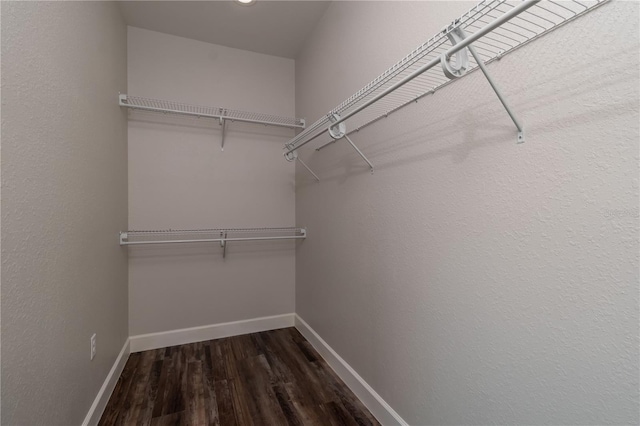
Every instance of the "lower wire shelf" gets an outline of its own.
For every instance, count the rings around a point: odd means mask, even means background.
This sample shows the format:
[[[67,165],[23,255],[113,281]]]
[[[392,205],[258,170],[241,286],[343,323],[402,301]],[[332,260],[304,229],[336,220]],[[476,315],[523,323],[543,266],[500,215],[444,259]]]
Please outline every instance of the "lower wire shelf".
[[[188,230],[132,230],[120,232],[119,237],[120,246],[159,244],[194,243],[220,243],[223,250],[223,257],[225,257],[227,242],[234,241],[288,240],[293,239],[305,239],[307,235],[306,228],[288,227],[266,228],[219,228]]]

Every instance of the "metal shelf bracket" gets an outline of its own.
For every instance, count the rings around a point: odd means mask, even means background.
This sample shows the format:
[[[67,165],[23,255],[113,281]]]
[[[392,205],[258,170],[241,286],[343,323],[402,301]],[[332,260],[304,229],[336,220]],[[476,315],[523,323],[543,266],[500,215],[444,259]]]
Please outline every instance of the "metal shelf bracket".
[[[444,75],[450,79],[455,79],[461,77],[466,74],[466,73],[469,68],[469,58],[466,49],[461,49],[455,53],[456,60],[454,66],[451,62],[451,58],[447,56],[446,52],[443,52],[441,56],[441,63]],[[453,46],[462,41],[465,37],[463,30],[459,27],[457,27],[458,22],[454,22],[449,26],[443,32],[449,40]]]
[[[469,59],[466,51],[469,50],[474,59],[505,109],[515,125],[517,129],[517,143],[524,143],[524,133],[522,125],[509,105],[487,69],[485,64],[473,45],[470,42],[466,47],[454,53],[456,56],[455,66],[451,64],[450,59],[445,52],[441,56],[441,62],[444,74],[450,79],[455,79],[464,75],[469,67]],[[459,21],[455,21],[443,31],[453,46],[465,40],[466,35],[463,29],[457,26]]]
[[[300,162],[309,173],[314,177],[316,181],[320,181],[319,177],[310,169],[311,168],[299,158],[297,151],[291,151],[284,153],[284,155],[285,159],[289,162],[296,161]]]
[[[226,250],[227,244],[226,240],[227,236],[227,232],[221,232],[220,235],[221,240],[220,241],[221,246],[223,250],[222,256],[223,254],[223,260],[226,256]]]
[[[226,131],[226,120],[224,117],[227,111],[221,108],[220,110],[220,114],[219,121],[221,128],[221,151],[224,151],[224,147]]]
[[[374,170],[374,166],[348,136],[346,130],[346,124],[344,121],[340,122],[340,114],[335,113],[328,116],[330,123],[334,123],[338,122],[338,124],[330,124],[328,131],[329,134],[334,140],[329,143],[332,143],[343,138],[347,140],[348,142],[361,157],[369,166],[372,174]],[[328,143],[317,149],[318,150],[326,146],[330,144]]]
[[[332,138],[336,140],[340,139],[346,135],[346,125],[344,122],[340,122],[340,123],[336,125],[330,124],[328,130],[329,134]],[[334,123],[340,120],[340,116],[335,113],[328,116],[330,123]]]
[[[499,99],[517,129],[517,137],[516,144],[524,143],[525,140],[523,127],[520,121],[516,116],[504,97],[501,91],[493,79],[480,56],[473,45],[469,44],[467,48],[474,58],[478,66]]]
[[[353,142],[345,133],[344,137],[349,143],[356,151],[369,166],[370,168],[371,173],[373,174],[374,170],[374,166]]]

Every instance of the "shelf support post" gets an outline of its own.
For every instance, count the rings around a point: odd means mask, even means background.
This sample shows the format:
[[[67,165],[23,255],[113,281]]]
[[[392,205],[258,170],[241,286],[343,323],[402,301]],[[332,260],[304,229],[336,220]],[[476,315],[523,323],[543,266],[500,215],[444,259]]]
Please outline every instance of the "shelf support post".
[[[330,125],[328,131],[330,135],[334,140],[333,142],[345,138],[361,157],[369,166],[373,174],[374,169],[373,165],[362,152],[353,142],[348,136],[346,130],[346,124],[343,122],[339,122],[340,119],[340,114],[334,113],[329,116],[330,123],[337,123],[339,124]]]
[[[486,67],[486,66],[472,44],[469,44],[467,47],[484,75],[508,114],[517,129],[517,143],[519,144],[525,142],[524,134],[524,130],[522,125],[509,105],[491,76]]]
[[[353,142],[345,133],[344,137],[349,143],[356,151],[369,166],[372,174],[374,171],[374,166]]]
[[[227,243],[226,240],[227,236],[227,232],[225,231],[226,232],[221,232],[221,238],[220,242],[221,246],[223,249],[223,260],[226,256],[226,247]]]
[[[319,177],[299,158],[297,151],[292,149],[284,154],[285,159],[289,162],[295,161],[299,161],[306,169],[310,174],[312,174],[316,181],[320,181]],[[285,148],[285,149],[289,149],[291,148],[288,144]]]
[[[221,127],[221,133],[222,131],[221,138],[221,151],[224,151],[224,147],[226,130],[226,121],[224,117],[226,111],[222,109],[220,109],[220,115],[219,120]]]
[[[296,156],[296,160],[300,162],[309,172],[311,174],[312,174],[316,181],[320,181],[319,177],[305,164],[300,158]]]
[[[226,130],[226,120],[222,119],[221,120],[222,131],[221,142],[221,151],[224,151],[224,147]]]

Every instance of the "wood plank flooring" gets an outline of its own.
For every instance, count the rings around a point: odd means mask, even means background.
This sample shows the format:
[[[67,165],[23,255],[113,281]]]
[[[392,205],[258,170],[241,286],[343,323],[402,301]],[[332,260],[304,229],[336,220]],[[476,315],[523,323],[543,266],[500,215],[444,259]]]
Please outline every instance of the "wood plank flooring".
[[[296,425],[380,425],[376,420],[305,339],[294,327],[159,349],[131,354],[101,419],[99,425],[239,425]]]

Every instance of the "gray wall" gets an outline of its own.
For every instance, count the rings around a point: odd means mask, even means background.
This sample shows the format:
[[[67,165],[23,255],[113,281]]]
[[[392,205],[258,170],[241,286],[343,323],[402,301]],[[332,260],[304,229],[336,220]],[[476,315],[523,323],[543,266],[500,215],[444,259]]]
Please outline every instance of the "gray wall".
[[[117,105],[118,91],[126,91],[126,28],[116,4],[109,2],[2,2],[2,391],[2,424],[43,425],[81,423],[127,338],[127,256],[117,243],[118,231],[127,228],[127,150],[126,115]],[[97,332],[97,357],[90,362],[90,336]]]
[[[236,122],[228,123],[224,151],[220,149],[221,129],[215,120],[173,117],[133,111],[129,121],[129,223],[131,229],[191,229],[295,226],[294,166],[282,159],[281,145],[293,135],[293,130]],[[295,243],[291,241],[262,241],[258,242],[229,243],[225,260],[219,244],[195,244],[129,247],[130,261],[130,336],[294,312],[295,270]],[[128,27],[128,85],[130,94],[134,95],[293,117],[294,113],[294,60],[245,51],[136,28]]]
[[[323,179],[317,185],[301,167],[297,167],[296,222],[308,227],[310,237],[298,249],[296,257],[296,311],[410,424],[638,424],[638,212],[639,84],[638,3],[613,2],[488,66],[527,128],[527,143],[515,145],[515,129],[481,74],[476,72],[386,119],[353,135],[353,140],[377,166],[373,176],[355,152],[342,141],[317,153],[308,145],[300,154]],[[316,120],[474,4],[465,2],[335,2],[330,6],[296,63],[296,114]]]

